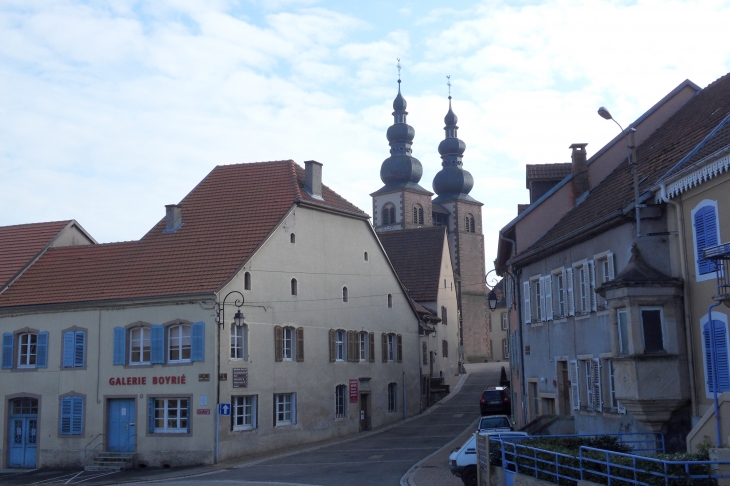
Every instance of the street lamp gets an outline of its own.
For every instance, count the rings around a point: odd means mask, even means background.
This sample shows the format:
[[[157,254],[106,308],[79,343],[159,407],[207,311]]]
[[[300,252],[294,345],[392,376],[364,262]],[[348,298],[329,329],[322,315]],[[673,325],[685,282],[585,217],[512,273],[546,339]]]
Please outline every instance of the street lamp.
[[[217,371],[216,390],[217,394],[216,403],[216,419],[215,442],[215,462],[218,463],[219,451],[220,393],[220,383],[221,379],[220,366],[220,351],[221,337],[220,333],[221,327],[225,330],[225,310],[226,302],[232,294],[236,294],[241,297],[236,299],[232,302],[227,303],[235,305],[238,309],[234,317],[234,325],[241,327],[244,323],[244,316],[240,310],[244,303],[244,295],[239,291],[231,291],[225,297],[222,302],[215,302],[216,309],[217,335]]]
[[[627,134],[630,134],[630,143],[627,141],[627,153],[628,161],[633,176],[634,186],[634,199],[636,226],[636,238],[641,237],[640,224],[640,208],[645,206],[639,202],[639,188],[637,164],[635,136],[636,128],[630,127]],[[599,107],[598,114],[603,118],[607,120],[611,120],[618,125],[623,134],[624,130],[620,124],[616,121],[605,107]]]

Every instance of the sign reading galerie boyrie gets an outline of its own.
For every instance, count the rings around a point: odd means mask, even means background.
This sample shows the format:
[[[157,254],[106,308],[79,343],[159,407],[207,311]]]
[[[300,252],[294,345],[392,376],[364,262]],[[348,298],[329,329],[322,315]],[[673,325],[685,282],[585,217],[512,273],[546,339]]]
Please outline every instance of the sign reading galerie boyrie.
[[[350,403],[357,403],[358,401],[358,380],[356,379],[350,379],[349,382],[350,400],[349,398]]]
[[[178,376],[153,376],[151,380],[151,385],[167,385],[171,384],[176,385],[186,385],[186,375],[180,375]],[[122,385],[148,385],[148,377],[111,377],[109,380],[109,384],[113,386]]]
[[[248,368],[233,368],[233,388],[247,387],[248,381]]]

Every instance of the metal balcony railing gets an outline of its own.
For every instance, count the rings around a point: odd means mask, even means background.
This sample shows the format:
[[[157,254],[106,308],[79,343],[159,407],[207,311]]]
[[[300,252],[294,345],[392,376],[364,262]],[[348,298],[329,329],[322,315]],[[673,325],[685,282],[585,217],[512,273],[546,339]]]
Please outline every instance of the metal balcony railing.
[[[730,242],[704,249],[704,258],[713,262],[717,273],[717,294],[714,300],[726,301],[730,300]]]

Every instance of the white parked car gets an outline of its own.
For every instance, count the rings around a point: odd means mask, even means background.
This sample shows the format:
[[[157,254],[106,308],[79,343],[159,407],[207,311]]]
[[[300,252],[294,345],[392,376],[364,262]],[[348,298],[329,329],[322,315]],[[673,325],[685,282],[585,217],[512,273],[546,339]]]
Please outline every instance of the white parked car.
[[[502,431],[512,431],[513,429],[509,416],[503,415],[494,415],[492,416],[485,416],[481,418],[477,427],[478,431],[483,432]]]
[[[477,475],[476,432],[462,447],[453,451],[449,458],[449,467],[451,471],[455,476],[460,477],[466,486],[477,486]],[[499,438],[520,437],[525,437],[529,435],[525,432],[502,430],[495,430],[491,431],[483,431],[477,432],[484,436]]]

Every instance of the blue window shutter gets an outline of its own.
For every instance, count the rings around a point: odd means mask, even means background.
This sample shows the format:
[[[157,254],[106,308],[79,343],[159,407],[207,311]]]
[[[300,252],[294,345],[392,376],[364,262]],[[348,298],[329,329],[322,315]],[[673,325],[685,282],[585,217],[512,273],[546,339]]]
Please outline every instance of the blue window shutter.
[[[151,364],[163,364],[165,361],[164,334],[165,330],[163,325],[151,325]]]
[[[149,433],[154,433],[155,424],[153,423],[155,422],[154,417],[154,399],[150,398],[148,402],[148,429]]]
[[[203,322],[197,322],[192,325],[191,361],[197,361],[204,362],[204,347],[205,343],[204,334],[205,331]]]
[[[714,262],[704,259],[703,253],[704,249],[717,245],[717,221],[715,208],[712,206],[704,206],[694,214],[694,224],[697,248],[697,260],[699,272],[702,275],[716,271]]]
[[[75,339],[75,333],[72,331],[68,331],[63,334],[63,368],[69,368],[74,366]]]
[[[73,396],[71,401],[72,405],[71,410],[71,434],[76,435],[81,435],[83,427],[83,397],[77,396]]]
[[[723,322],[714,319],[715,333],[715,342],[717,349],[718,393],[730,391],[730,363],[728,355],[728,347],[726,330]],[[705,358],[707,373],[707,390],[714,393],[713,373],[711,357],[710,323],[705,323],[703,327],[703,338],[705,346]]]
[[[12,369],[13,358],[14,336],[12,333],[3,333],[2,350],[2,369]]]
[[[63,435],[67,435],[71,433],[71,427],[72,405],[72,397],[64,397],[61,401],[60,433]]]
[[[37,336],[37,343],[36,368],[46,368],[47,366],[48,337],[48,332],[40,332]]]
[[[75,345],[74,366],[79,367],[85,367],[85,331],[77,331],[75,334]]]
[[[120,327],[114,327],[114,337],[113,360],[113,365],[124,365],[126,362],[125,358],[126,348],[126,332],[124,328]]]

